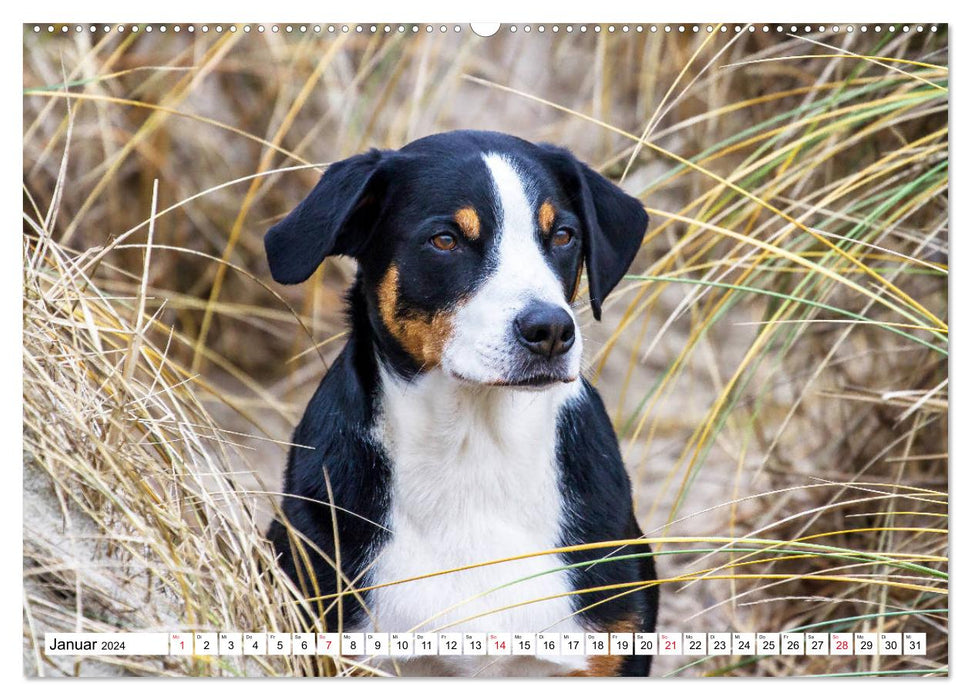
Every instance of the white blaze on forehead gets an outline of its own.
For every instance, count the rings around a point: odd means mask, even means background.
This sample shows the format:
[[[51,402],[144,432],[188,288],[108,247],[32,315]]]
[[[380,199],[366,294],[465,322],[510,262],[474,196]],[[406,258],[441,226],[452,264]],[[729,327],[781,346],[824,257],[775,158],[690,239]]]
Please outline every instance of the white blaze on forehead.
[[[500,291],[518,296],[528,294],[539,300],[555,303],[568,308],[562,292],[562,284],[550,268],[541,250],[536,230],[536,218],[526,182],[520,175],[512,161],[499,154],[492,153],[482,156],[492,177],[496,201],[496,218],[499,224],[497,233],[499,240],[497,255],[498,267],[493,278]]]

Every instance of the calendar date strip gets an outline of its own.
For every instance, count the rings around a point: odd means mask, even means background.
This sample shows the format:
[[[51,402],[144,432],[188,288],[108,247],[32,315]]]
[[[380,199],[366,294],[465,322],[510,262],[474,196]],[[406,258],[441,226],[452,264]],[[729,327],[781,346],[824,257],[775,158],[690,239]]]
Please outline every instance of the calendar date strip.
[[[206,632],[71,633],[47,632],[44,653],[49,656],[273,656],[390,657],[400,658],[429,655],[478,656],[595,656],[599,655],[746,656],[831,656],[925,656],[927,648],[926,633],[828,633],[800,632],[714,633],[710,632],[602,633],[389,633],[383,632],[347,633]]]

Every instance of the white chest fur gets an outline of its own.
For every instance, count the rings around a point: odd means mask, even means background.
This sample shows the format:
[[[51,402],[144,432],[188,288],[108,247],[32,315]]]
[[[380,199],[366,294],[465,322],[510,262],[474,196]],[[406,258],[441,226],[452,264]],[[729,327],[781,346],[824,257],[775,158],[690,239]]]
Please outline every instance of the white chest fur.
[[[556,464],[556,422],[560,407],[581,389],[580,381],[536,392],[463,385],[435,369],[412,383],[403,383],[384,373],[381,417],[375,430],[393,466],[389,526],[392,534],[366,577],[371,584],[386,583],[438,571],[556,548],[564,515]],[[369,629],[392,632],[420,631],[497,632],[584,631],[574,613],[569,584],[560,556],[544,555],[491,565],[373,590]],[[455,670],[496,672],[495,658],[439,657],[434,664],[452,664]],[[549,663],[508,659],[505,664],[517,664],[515,672],[524,675],[550,668]],[[563,657],[561,671],[583,666],[583,657]]]

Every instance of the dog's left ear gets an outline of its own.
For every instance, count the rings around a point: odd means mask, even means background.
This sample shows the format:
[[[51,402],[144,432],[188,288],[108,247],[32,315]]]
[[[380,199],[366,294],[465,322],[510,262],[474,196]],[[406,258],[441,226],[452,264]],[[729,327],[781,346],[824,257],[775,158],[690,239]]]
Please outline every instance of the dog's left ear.
[[[567,150],[550,144],[540,144],[548,161],[572,202],[579,210],[586,234],[583,238],[583,251],[587,274],[591,306],[595,319],[600,320],[602,303],[623,277],[637,253],[648,225],[649,218],[639,200],[625,193],[616,185],[581,162]]]

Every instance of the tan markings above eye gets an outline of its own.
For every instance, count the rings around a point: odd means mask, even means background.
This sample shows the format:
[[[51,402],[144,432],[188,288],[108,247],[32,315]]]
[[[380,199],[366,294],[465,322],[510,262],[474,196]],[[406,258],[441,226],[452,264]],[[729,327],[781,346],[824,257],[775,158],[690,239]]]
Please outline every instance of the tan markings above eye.
[[[551,239],[552,245],[559,247],[569,244],[573,239],[574,233],[570,230],[565,228],[561,228],[554,233]]]
[[[475,240],[479,237],[480,231],[480,221],[476,210],[470,206],[466,206],[456,211],[454,215],[454,220],[459,226],[463,234],[471,240]]]
[[[538,219],[541,230],[545,234],[549,233],[552,227],[555,217],[556,211],[550,200],[546,200],[540,207],[538,213]]]
[[[434,235],[429,241],[439,250],[447,251],[454,250],[457,246],[457,240],[451,233],[442,233]]]

